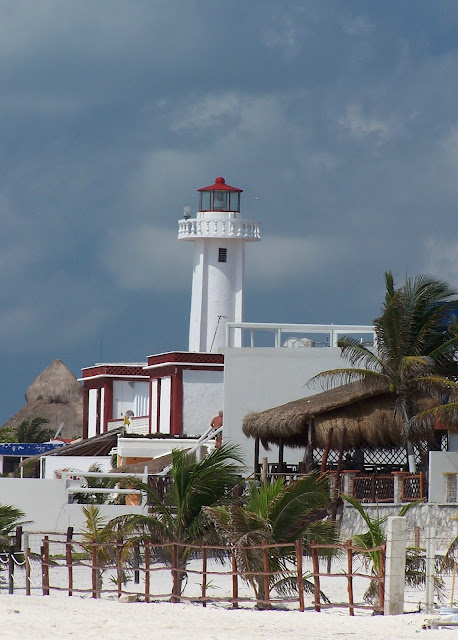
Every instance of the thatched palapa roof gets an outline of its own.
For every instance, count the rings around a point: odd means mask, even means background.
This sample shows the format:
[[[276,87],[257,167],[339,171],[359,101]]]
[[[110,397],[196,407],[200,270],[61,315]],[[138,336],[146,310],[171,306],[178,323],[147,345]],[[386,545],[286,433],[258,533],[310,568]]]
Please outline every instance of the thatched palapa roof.
[[[15,414],[3,425],[16,428],[25,420],[32,420],[36,418],[44,418],[49,422],[46,426],[56,431],[63,422],[63,427],[59,437],[66,438],[80,438],[82,434],[83,400],[83,388],[74,375],[61,360],[55,359],[34,381],[25,392],[26,405]]]
[[[279,444],[280,438],[287,447],[305,447],[311,437],[316,447],[322,448],[326,446],[330,429],[333,428],[331,447],[335,449],[340,447],[344,429],[346,427],[345,448],[351,448],[358,445],[388,448],[400,446],[404,443],[401,417],[395,409],[395,396],[387,386],[369,387],[359,382],[354,382],[267,410],[248,414],[243,421],[242,429],[246,436],[254,438],[259,437],[264,444],[272,443]],[[424,408],[434,405],[438,402],[422,400],[421,404]],[[312,432],[309,436],[309,427]]]

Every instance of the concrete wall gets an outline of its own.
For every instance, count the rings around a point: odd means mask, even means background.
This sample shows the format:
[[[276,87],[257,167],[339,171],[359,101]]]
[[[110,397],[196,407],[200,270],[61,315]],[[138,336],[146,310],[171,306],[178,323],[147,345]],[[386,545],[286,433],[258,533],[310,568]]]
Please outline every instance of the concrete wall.
[[[68,526],[73,526],[77,532],[86,524],[82,509],[84,505],[74,504],[67,504],[66,486],[65,481],[53,480],[0,478],[0,504],[12,505],[20,509],[25,513],[26,519],[33,521],[24,526],[24,530],[33,531],[46,531],[65,532]],[[143,513],[143,507],[113,505],[100,505],[102,515],[109,519],[128,513]]]
[[[429,501],[433,503],[444,503],[447,501],[446,496],[446,477],[443,473],[452,472],[458,473],[458,452],[454,451],[443,452],[441,451],[431,451],[429,455]]]
[[[405,516],[407,524],[407,540],[408,546],[413,546],[415,538],[415,526],[420,527],[420,546],[424,547],[426,542],[427,527],[435,527],[437,533],[436,548],[438,553],[443,553],[458,533],[458,523],[451,519],[458,514],[458,504],[441,505],[428,503],[416,503],[412,508],[408,510]],[[340,525],[340,536],[342,541],[349,539],[355,534],[365,532],[367,527],[357,510],[346,504],[337,518]],[[390,516],[398,516],[402,505],[384,504],[364,505],[366,512],[373,518],[384,518]],[[386,530],[386,522],[382,528]]]
[[[86,456],[45,456],[42,463],[44,467],[44,479],[56,479],[56,471],[69,470],[74,470],[80,472],[87,472],[92,465],[96,464],[100,466],[101,471],[108,472],[112,469],[110,456],[100,456],[96,457]]]
[[[224,371],[183,370],[183,433],[192,435],[197,434],[201,434],[208,428],[213,417],[217,414],[218,410],[223,409],[223,391]]]
[[[338,348],[261,348],[223,348],[225,359],[224,409],[224,427],[223,436],[240,445],[244,451],[249,469],[253,470],[254,440],[245,437],[241,429],[244,416],[251,411],[260,411],[319,392],[306,386],[311,377],[325,370],[348,366],[348,362],[342,359]],[[299,449],[285,449],[285,461],[298,462],[303,457],[303,451]],[[279,459],[277,447],[272,447],[268,453],[261,448],[260,456],[267,456],[272,463]]]

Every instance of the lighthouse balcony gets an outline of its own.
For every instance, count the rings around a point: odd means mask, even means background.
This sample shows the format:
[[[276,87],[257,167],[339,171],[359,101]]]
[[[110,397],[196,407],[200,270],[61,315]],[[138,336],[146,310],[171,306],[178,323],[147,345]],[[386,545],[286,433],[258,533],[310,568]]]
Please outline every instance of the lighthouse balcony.
[[[183,219],[178,221],[178,239],[183,240],[194,240],[197,238],[221,238],[242,239],[246,241],[257,241],[261,239],[261,230],[259,222],[240,219],[227,219],[223,220],[217,219],[210,220],[190,219]]]

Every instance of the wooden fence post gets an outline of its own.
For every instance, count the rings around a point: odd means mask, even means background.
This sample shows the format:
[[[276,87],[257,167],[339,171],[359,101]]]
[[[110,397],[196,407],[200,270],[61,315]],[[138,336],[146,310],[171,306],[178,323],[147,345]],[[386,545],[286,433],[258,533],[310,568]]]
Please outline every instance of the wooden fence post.
[[[116,543],[115,551],[116,563],[117,589],[118,599],[122,596],[122,577],[121,554],[121,549],[122,541],[118,539]],[[134,581],[137,585],[139,581]],[[136,550],[133,552],[136,553]]]
[[[315,611],[320,612],[321,609],[320,604],[320,587],[319,566],[318,549],[316,540],[313,540],[311,545],[312,553],[312,561],[314,581],[314,605]]]
[[[13,595],[14,591],[14,565],[15,557],[14,559],[15,548],[15,544],[14,542],[9,545],[8,551],[8,593]]]
[[[92,598],[96,599],[98,590],[98,577],[97,573],[98,569],[97,564],[97,545],[94,543],[92,543]]]
[[[303,576],[303,549],[302,540],[299,539],[295,541],[296,560],[297,572],[298,589],[299,605],[299,609],[302,613],[304,610],[304,599]]]
[[[22,536],[23,530],[22,526],[18,525],[16,528],[15,537],[15,550],[16,552],[20,552],[22,548]]]
[[[66,562],[68,570],[68,595],[70,598],[73,594],[73,573],[72,550],[73,527],[67,527],[66,548]]]
[[[264,593],[265,603],[265,608],[270,610],[270,587],[269,564],[269,560],[267,542],[263,540],[263,570],[264,574],[263,577],[264,583],[264,587],[265,595]]]
[[[26,581],[25,586],[26,592],[26,596],[30,596],[31,594],[31,578],[30,555],[30,548],[27,546],[25,550],[25,577]]]
[[[175,603],[179,602],[179,595],[178,566],[178,548],[176,543],[172,543],[172,574],[173,578],[172,595],[172,602]]]
[[[354,617],[354,605],[353,582],[353,574],[352,551],[352,544],[351,540],[346,541],[347,553],[347,578],[348,582],[347,586],[348,590],[349,606],[349,615]]]
[[[232,590],[233,594],[232,608],[237,610],[238,606],[238,573],[236,560],[234,548],[231,552],[232,576]]]
[[[384,612],[384,607],[385,585],[385,567],[386,547],[386,543],[383,543],[381,553],[380,563],[379,584],[379,605],[380,613],[383,614]]]
[[[139,569],[140,561],[140,549],[138,544],[136,544],[134,548],[134,584],[139,584],[140,582],[140,573]]]
[[[207,551],[206,547],[202,547],[202,587],[201,592],[202,602],[202,606],[206,608],[206,596],[207,574]]]
[[[149,603],[150,599],[150,545],[147,541],[144,545],[145,567],[145,602]]]
[[[49,595],[49,537],[44,535],[43,544],[41,548],[42,570],[42,592],[44,596]]]

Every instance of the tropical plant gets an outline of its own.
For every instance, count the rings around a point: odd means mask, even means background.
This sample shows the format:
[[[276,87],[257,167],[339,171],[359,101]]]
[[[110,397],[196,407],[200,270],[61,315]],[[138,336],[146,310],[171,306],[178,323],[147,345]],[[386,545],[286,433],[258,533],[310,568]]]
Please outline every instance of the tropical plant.
[[[452,389],[458,389],[456,380],[457,370],[455,355],[458,348],[458,326],[451,313],[456,303],[450,299],[457,294],[447,283],[424,275],[409,279],[396,290],[391,272],[385,272],[386,293],[381,315],[374,320],[376,339],[376,349],[372,350],[351,337],[345,337],[339,340],[342,355],[349,360],[352,367],[324,371],[313,378],[308,384],[321,383],[327,387],[359,380],[365,385],[385,384],[395,396],[395,413],[399,412],[403,427],[403,437],[406,444],[410,472],[416,472],[413,442],[431,435],[431,424],[436,416],[443,419],[458,417],[458,402],[447,402]],[[427,410],[421,410],[417,404],[418,398],[433,397],[438,405]]]
[[[101,488],[105,489],[110,488],[114,488],[119,481],[117,478],[95,477],[89,477],[83,476],[83,481],[84,485],[88,490]],[[89,491],[86,493],[79,493],[74,495],[74,502],[81,504],[105,504],[109,499],[109,494],[105,493],[92,493]],[[95,463],[89,467],[88,472],[95,472],[102,473],[103,470],[100,464]]]
[[[312,474],[285,485],[281,478],[272,484],[264,483],[258,486],[253,482],[249,483],[248,492],[240,501],[224,506],[204,509],[215,523],[216,527],[234,550],[239,571],[254,590],[258,608],[264,608],[266,599],[264,575],[264,558],[262,544],[275,545],[290,544],[290,546],[270,547],[268,551],[269,571],[269,589],[275,589],[280,595],[297,591],[297,577],[291,573],[291,565],[295,557],[294,542],[301,539],[304,544],[304,553],[309,554],[309,545],[312,540],[326,544],[336,542],[335,523],[327,518],[330,506],[328,479],[324,475]],[[313,583],[304,576],[304,587],[306,591],[313,592]],[[329,602],[323,593],[323,600]]]
[[[21,510],[13,506],[0,504],[0,552],[4,553],[9,549],[10,543],[10,535],[16,528],[16,527],[26,523],[23,519],[25,515]]]
[[[141,541],[167,546],[152,548],[152,553],[171,567],[173,562],[172,543],[177,543],[178,582],[180,593],[184,587],[187,563],[195,552],[194,544],[217,544],[219,538],[211,520],[204,514],[203,507],[217,505],[229,497],[232,491],[241,481],[240,473],[242,457],[238,447],[227,443],[215,450],[197,462],[194,455],[179,449],[173,450],[171,472],[172,482],[163,498],[153,487],[134,478],[129,479],[130,487],[141,490],[146,495],[149,511],[148,515],[132,514],[111,520],[111,526],[118,526],[129,538],[126,548],[126,553]]]
[[[95,558],[96,562],[96,597],[100,599],[104,568],[114,562],[115,558],[115,545],[117,540],[115,530],[102,515],[99,507],[92,505],[87,507],[83,507],[83,512],[86,519],[85,527],[83,528],[81,533],[82,547],[91,558]]]
[[[358,554],[362,559],[365,567],[373,576],[364,595],[365,600],[371,602],[377,602],[379,585],[376,577],[380,576],[382,561],[382,550],[377,548],[382,546],[386,541],[384,529],[388,516],[379,517],[377,509],[377,517],[372,517],[360,502],[352,496],[342,495],[344,499],[356,509],[362,518],[367,528],[365,532],[353,535],[353,543],[357,548],[362,549]],[[426,555],[424,549],[416,547],[408,547],[406,551],[405,582],[409,587],[422,588],[426,585]],[[439,572],[439,563],[436,563],[435,588],[440,599],[443,595],[444,583]],[[403,516],[418,503],[412,502],[402,506],[397,516]]]
[[[12,427],[7,426],[0,428],[0,443],[16,443],[17,439],[15,435],[15,429]]]
[[[53,438],[55,434],[55,431],[45,426],[48,422],[48,419],[37,417],[32,420],[23,420],[17,428],[16,434],[17,442],[22,443],[43,443],[47,442]]]

